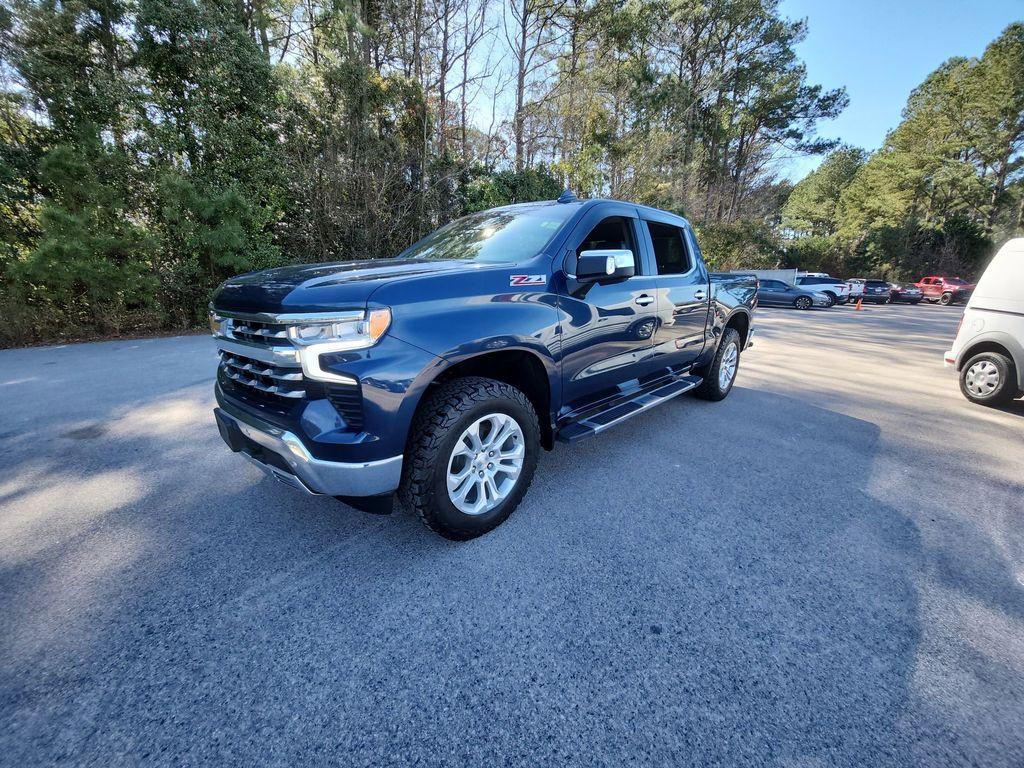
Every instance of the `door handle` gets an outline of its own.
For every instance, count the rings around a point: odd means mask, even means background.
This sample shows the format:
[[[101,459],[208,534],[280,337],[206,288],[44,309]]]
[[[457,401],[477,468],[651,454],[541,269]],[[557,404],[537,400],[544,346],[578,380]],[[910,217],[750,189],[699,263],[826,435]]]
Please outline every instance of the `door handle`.
[[[699,301],[703,301],[706,297],[705,291],[701,290],[697,290],[694,295],[694,298]]]
[[[634,299],[635,303],[641,306],[646,306],[654,302],[655,298],[652,296],[644,294]]]

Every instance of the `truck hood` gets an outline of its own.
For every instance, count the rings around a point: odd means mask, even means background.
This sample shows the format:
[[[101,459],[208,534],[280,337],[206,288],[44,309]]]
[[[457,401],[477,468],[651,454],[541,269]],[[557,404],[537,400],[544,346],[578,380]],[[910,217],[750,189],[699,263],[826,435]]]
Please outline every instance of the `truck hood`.
[[[332,311],[340,308],[363,306],[374,291],[387,282],[447,272],[457,273],[476,269],[479,265],[470,260],[377,259],[323,264],[294,265],[240,275],[223,283],[213,297],[214,308],[225,311],[282,313],[287,312],[313,312]]]

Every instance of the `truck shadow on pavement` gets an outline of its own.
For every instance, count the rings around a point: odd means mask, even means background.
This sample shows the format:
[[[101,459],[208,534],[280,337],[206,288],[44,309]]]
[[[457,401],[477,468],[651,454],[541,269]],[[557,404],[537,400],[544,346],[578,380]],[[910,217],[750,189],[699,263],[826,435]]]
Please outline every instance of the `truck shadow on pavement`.
[[[15,764],[107,761],[114,753],[161,761],[315,762],[471,765],[498,763],[830,765],[903,765],[917,760],[956,724],[941,721],[914,682],[922,631],[915,585],[926,560],[915,522],[870,493],[879,435],[876,426],[778,395],[740,388],[722,405],[681,399],[588,441],[545,454],[524,504],[505,525],[482,539],[459,545],[433,537],[408,514],[372,518],[331,500],[304,498],[264,477],[220,445],[206,388],[163,395],[150,406],[165,419],[129,415],[103,434],[32,452],[23,443],[1,455],[12,480],[0,488],[6,539],[0,573],[3,651],[0,667],[0,746]],[[978,536],[971,553],[993,578],[1004,578],[999,553]]]

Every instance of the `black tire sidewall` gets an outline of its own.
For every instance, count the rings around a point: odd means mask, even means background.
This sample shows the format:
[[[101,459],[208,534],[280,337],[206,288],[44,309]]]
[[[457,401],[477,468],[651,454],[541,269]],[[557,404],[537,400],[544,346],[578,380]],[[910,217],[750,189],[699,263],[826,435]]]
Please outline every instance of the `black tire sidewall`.
[[[797,309],[802,310],[809,310],[813,305],[813,301],[806,296],[802,296],[795,299],[794,305]]]
[[[941,305],[947,306],[953,303],[953,298],[951,294],[943,294],[938,301]]]
[[[479,400],[461,414],[456,421],[444,428],[444,434],[432,449],[430,473],[426,483],[427,493],[415,503],[423,522],[432,530],[446,538],[454,540],[468,540],[488,532],[502,523],[517,507],[530,486],[540,452],[540,432],[536,414],[523,394],[508,385],[490,379],[489,384],[516,393],[523,401],[509,397],[495,397]],[[523,466],[516,483],[509,496],[493,509],[480,515],[469,515],[458,509],[449,498],[447,488],[447,475],[449,459],[456,442],[470,424],[489,413],[503,413],[514,418],[523,432],[525,453]]]
[[[1017,392],[1015,370],[1012,361],[1003,355],[995,352],[983,352],[974,356],[964,363],[959,376],[959,381],[962,394],[972,402],[984,405],[994,405],[1003,404],[1012,400]],[[970,392],[966,385],[966,376],[971,366],[983,360],[990,360],[998,369],[1000,380],[1000,384],[989,396],[979,397]]]
[[[715,401],[723,400],[732,389],[738,377],[742,354],[740,334],[734,329],[728,328],[725,332],[714,357],[704,374],[704,380],[696,392],[698,396],[704,399]],[[732,344],[736,345],[737,355],[737,369],[727,387],[722,389],[719,383],[719,375],[721,364],[727,347]]]

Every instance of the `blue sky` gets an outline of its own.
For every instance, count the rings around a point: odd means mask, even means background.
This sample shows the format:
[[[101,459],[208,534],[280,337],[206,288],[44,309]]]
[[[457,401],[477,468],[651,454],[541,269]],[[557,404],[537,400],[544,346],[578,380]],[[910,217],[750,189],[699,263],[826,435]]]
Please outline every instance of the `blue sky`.
[[[889,129],[895,127],[911,90],[944,61],[953,56],[980,56],[988,43],[1013,21],[1024,21],[1024,0],[854,0],[781,0],[781,13],[791,19],[806,18],[810,29],[806,40],[796,49],[807,65],[809,81],[830,88],[846,86],[851,104],[837,119],[819,124],[819,134],[871,150],[878,149]],[[821,158],[798,157],[789,159],[781,169],[784,176],[797,180],[818,165]]]

